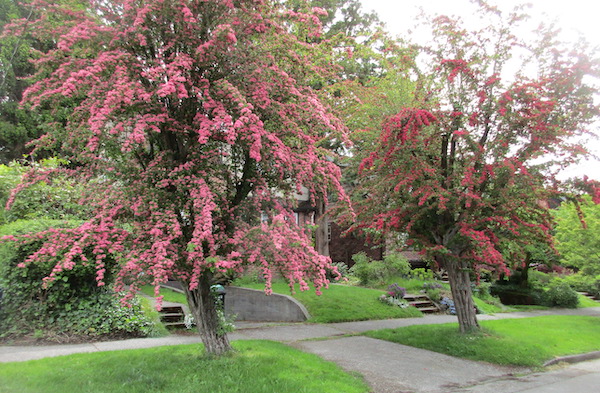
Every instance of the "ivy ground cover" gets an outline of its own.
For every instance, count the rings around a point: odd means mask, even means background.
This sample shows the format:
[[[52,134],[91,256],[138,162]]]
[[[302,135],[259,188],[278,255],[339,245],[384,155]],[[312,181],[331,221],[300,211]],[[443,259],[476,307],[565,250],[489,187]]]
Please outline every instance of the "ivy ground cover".
[[[283,393],[338,392],[363,393],[369,390],[366,384],[359,378],[346,373],[333,363],[324,361],[315,355],[304,353],[282,344],[268,341],[238,341],[233,344],[235,352],[227,356],[212,357],[201,354],[197,345],[170,346],[146,349],[80,354],[24,362],[0,363],[0,392],[47,393],[79,392],[84,393],[145,393],[196,392],[259,393],[272,392]]]

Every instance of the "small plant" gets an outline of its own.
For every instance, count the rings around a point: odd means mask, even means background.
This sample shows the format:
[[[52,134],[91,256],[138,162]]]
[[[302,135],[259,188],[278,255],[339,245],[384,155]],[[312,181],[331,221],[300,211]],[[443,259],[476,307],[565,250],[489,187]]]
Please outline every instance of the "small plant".
[[[410,306],[408,302],[402,299],[401,299],[394,297],[385,295],[381,295],[378,300],[382,302],[383,303],[388,304],[392,306],[396,306],[402,308],[407,308]]]
[[[424,292],[429,298],[435,302],[439,301],[441,298],[441,291],[443,287],[440,283],[436,282],[426,282],[424,283],[423,284],[423,290],[420,292]]]
[[[436,282],[424,282],[423,285],[423,289],[427,291],[427,290],[436,289],[442,289],[442,285],[440,283]]]
[[[343,262],[333,262],[331,265],[337,269],[337,274],[332,270],[328,269],[326,273],[327,275],[327,279],[331,281],[334,281],[340,279],[344,279],[348,276],[349,272],[349,269],[347,264]]]
[[[445,297],[441,300],[440,305],[441,305],[443,309],[447,310],[448,313],[452,315],[456,315],[456,310],[454,302],[452,299]]]
[[[402,287],[399,286],[397,282],[393,284],[388,286],[387,292],[388,296],[398,299],[403,299],[406,294],[406,289]]]
[[[217,309],[217,315],[219,319],[219,325],[217,329],[217,332],[222,335],[235,331],[235,320],[238,314],[226,315],[223,309]]]
[[[186,314],[184,318],[184,324],[186,327],[186,329],[190,330],[196,325],[195,320],[192,314]]]

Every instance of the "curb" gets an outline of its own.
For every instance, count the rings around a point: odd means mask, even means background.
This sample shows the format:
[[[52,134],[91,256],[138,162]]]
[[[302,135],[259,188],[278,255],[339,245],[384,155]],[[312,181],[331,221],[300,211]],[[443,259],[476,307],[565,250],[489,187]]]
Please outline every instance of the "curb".
[[[555,358],[543,364],[544,368],[545,367],[556,364],[561,362],[570,363],[576,363],[596,359],[600,359],[600,351],[593,352],[582,354],[568,356],[560,357]]]

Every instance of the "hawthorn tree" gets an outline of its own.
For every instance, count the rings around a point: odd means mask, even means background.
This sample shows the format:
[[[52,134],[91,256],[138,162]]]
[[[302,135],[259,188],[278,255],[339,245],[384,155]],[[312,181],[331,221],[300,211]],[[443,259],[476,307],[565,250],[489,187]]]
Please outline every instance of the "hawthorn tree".
[[[585,154],[585,148],[572,139],[585,133],[598,114],[593,98],[595,91],[590,76],[598,76],[598,64],[580,44],[569,47],[560,45],[553,29],[541,27],[535,42],[524,42],[517,32],[526,18],[519,9],[507,15],[479,0],[481,20],[489,22],[488,26],[476,31],[468,31],[459,20],[441,16],[431,19],[433,45],[422,49],[420,63],[414,106],[404,108],[384,122],[376,149],[366,153],[359,169],[362,176],[360,185],[355,191],[355,207],[360,220],[356,226],[378,230],[406,233],[413,244],[434,259],[448,274],[461,332],[479,329],[471,288],[471,281],[481,269],[510,275],[510,269],[527,262],[526,246],[534,241],[550,243],[551,218],[543,202],[559,187],[554,179],[557,169]]]
[[[311,279],[317,293],[327,284],[326,273],[330,260],[315,253],[305,232],[293,224],[290,209],[301,186],[308,188],[313,195],[325,195],[333,189],[344,199],[344,192],[339,183],[340,170],[329,158],[332,152],[322,147],[328,138],[344,139],[344,128],[309,87],[315,73],[328,71],[313,67],[313,46],[297,39],[291,32],[300,29],[318,36],[320,8],[309,14],[280,9],[263,0],[120,0],[92,2],[89,12],[80,12],[43,1],[34,2],[41,17],[30,22],[30,32],[41,37],[50,37],[57,42],[56,48],[41,54],[36,64],[38,71],[35,81],[25,94],[25,100],[36,108],[60,108],[65,101],[75,105],[66,123],[47,123],[47,133],[37,141],[37,149],[60,147],[71,164],[61,169],[89,185],[83,202],[95,209],[95,215],[77,229],[50,231],[46,245],[27,259],[23,265],[43,260],[49,255],[64,255],[55,272],[83,263],[96,265],[98,285],[102,285],[106,258],[116,257],[122,262],[116,280],[116,291],[129,284],[131,298],[141,284],[152,283],[158,296],[159,284],[170,278],[181,281],[208,354],[221,354],[231,349],[210,289],[216,274],[240,271],[249,264],[257,264],[266,280],[266,292],[270,292],[271,274],[276,271],[304,291]],[[14,192],[41,179],[50,179],[53,174],[31,171]],[[56,15],[69,16],[59,27],[51,24]],[[91,248],[96,260],[88,260],[82,252]],[[271,220],[260,222],[261,213],[270,213]]]

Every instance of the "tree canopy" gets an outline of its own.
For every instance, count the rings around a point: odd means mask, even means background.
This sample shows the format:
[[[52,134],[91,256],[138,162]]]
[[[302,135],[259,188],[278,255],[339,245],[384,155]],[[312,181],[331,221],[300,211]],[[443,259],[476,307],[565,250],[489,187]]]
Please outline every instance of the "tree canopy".
[[[322,147],[328,139],[344,140],[345,127],[317,97],[310,85],[315,75],[329,72],[314,55],[313,45],[298,39],[290,32],[301,29],[314,36],[320,35],[319,15],[283,10],[261,0],[121,1],[92,3],[93,8],[85,12],[42,1],[34,2],[40,17],[32,21],[18,20],[9,28],[14,32],[28,24],[33,36],[55,41],[57,46],[39,55],[34,83],[25,91],[25,100],[35,108],[74,108],[65,122],[48,121],[45,135],[36,142],[36,149],[57,149],[70,164],[59,169],[89,184],[85,203],[95,209],[95,215],[78,228],[51,232],[47,244],[24,263],[33,263],[58,250],[65,250],[67,256],[54,270],[70,269],[76,263],[95,263],[101,285],[107,256],[117,256],[122,266],[117,278],[117,290],[130,283],[131,296],[141,284],[150,283],[156,286],[170,278],[182,281],[208,353],[220,354],[230,349],[226,336],[219,328],[219,319],[210,288],[217,273],[242,270],[247,263],[259,264],[268,286],[274,270],[306,290],[309,278],[318,292],[327,282],[326,269],[330,260],[315,253],[305,232],[292,223],[290,206],[301,186],[309,189],[312,195],[326,195],[333,190],[344,200],[339,168],[330,159],[332,152]],[[31,171],[15,192],[42,179],[51,179],[52,172]],[[92,247],[96,259],[89,262],[81,250]],[[269,222],[260,222],[260,211],[271,215]],[[65,19],[60,25],[53,23],[58,14]]]
[[[581,203],[564,202],[554,213],[557,223],[555,230],[556,246],[561,258],[560,259],[563,265],[576,268],[584,274],[596,276],[600,274],[600,205],[593,203],[591,197],[584,196]]]
[[[374,151],[361,153],[366,155],[360,166],[362,180],[355,193],[355,206],[360,218],[358,227],[406,233],[415,246],[436,260],[440,267],[448,271],[461,332],[479,328],[471,296],[471,278],[479,269],[508,274],[510,266],[518,266],[527,260],[526,246],[534,241],[550,242],[551,219],[544,204],[555,182],[556,165],[562,166],[585,154],[585,148],[572,141],[574,136],[585,134],[598,114],[598,108],[594,103],[594,90],[589,78],[598,75],[598,63],[584,47],[561,46],[551,28],[540,28],[535,42],[524,42],[516,33],[517,27],[527,18],[518,11],[505,15],[481,1],[480,16],[490,24],[478,31],[468,31],[459,20],[441,16],[432,19],[433,45],[421,49],[414,106],[401,109],[383,123],[378,143]]]

